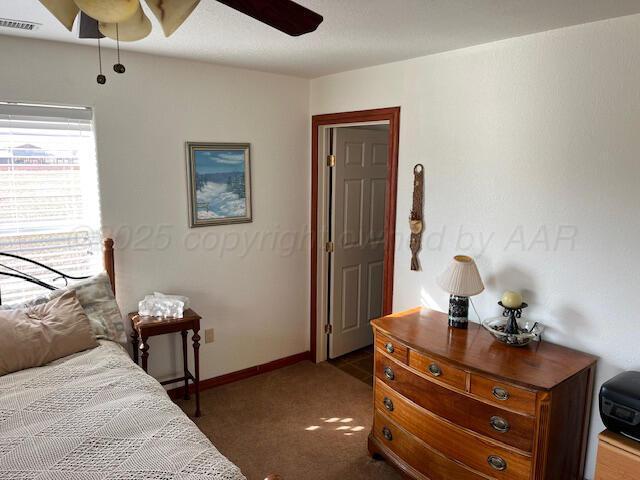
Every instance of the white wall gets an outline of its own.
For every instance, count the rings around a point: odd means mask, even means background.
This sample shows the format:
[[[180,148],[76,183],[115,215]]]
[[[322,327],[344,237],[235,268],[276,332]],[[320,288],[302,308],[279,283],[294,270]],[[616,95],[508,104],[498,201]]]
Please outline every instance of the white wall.
[[[311,110],[315,114],[401,105],[400,167],[397,229],[400,236],[396,259],[394,310],[400,310],[421,304],[447,309],[447,295],[436,286],[435,279],[454,253],[465,252],[475,256],[488,289],[474,300],[483,318],[500,313],[495,303],[505,289],[522,290],[531,305],[527,315],[541,320],[547,327],[547,339],[599,355],[597,386],[621,370],[640,368],[637,309],[640,223],[637,214],[640,197],[640,15],[523,37],[462,50],[320,78],[311,82]],[[411,167],[420,161],[426,168],[426,245],[421,255],[423,272],[411,272],[407,220],[411,205]],[[592,420],[587,475],[593,475],[597,434],[602,428],[596,408]],[[569,239],[575,230],[575,247]]]
[[[308,252],[305,246],[290,249],[290,239],[281,232],[301,232],[309,217],[309,180],[308,153],[310,121],[308,113],[309,80],[171,59],[127,53],[122,57],[128,73],[118,78],[112,70],[114,51],[104,52],[107,86],[96,85],[97,49],[13,38],[0,35],[0,100],[55,103],[92,106],[95,110],[103,222],[107,234],[115,234],[117,293],[123,312],[135,310],[139,299],[154,290],[190,295],[194,309],[204,317],[203,328],[215,327],[215,343],[201,346],[201,378],[208,378],[308,350]],[[188,229],[185,140],[252,143],[253,224]],[[150,374],[167,378],[180,364],[181,353],[167,337],[150,339]],[[206,238],[209,247],[226,235],[227,246],[233,246],[238,239],[233,233],[256,243],[245,256],[243,242],[232,253],[204,246],[189,250],[183,248],[186,234],[191,247]],[[170,236],[169,246],[164,248],[164,232]]]

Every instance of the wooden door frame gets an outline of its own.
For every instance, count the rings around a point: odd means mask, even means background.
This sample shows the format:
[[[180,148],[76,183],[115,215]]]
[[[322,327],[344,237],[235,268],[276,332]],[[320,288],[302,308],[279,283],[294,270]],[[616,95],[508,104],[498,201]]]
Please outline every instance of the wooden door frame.
[[[311,194],[311,255],[310,322],[310,357],[313,362],[317,362],[318,290],[318,207],[319,129],[323,126],[342,124],[363,123],[378,121],[389,121],[388,171],[384,224],[383,296],[382,308],[383,316],[392,313],[395,246],[397,185],[399,150],[400,107],[390,107],[377,109],[316,115],[312,116]]]

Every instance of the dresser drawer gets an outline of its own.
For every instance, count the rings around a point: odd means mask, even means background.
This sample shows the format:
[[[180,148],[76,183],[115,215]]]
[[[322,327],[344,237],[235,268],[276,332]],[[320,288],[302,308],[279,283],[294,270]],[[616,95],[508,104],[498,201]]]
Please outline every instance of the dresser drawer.
[[[378,410],[378,416],[382,413],[397,425],[401,425],[405,430],[448,458],[458,461],[472,469],[500,480],[524,480],[530,478],[531,462],[530,457],[519,454],[498,444],[494,444],[484,439],[440,418],[413,404],[406,399],[384,386],[376,386],[376,409],[383,403],[385,397],[393,403],[392,409],[383,407],[382,411]],[[376,434],[384,435],[382,430]]]
[[[426,355],[410,349],[409,354],[409,365],[417,370],[430,376],[442,382],[463,390],[466,390],[466,372],[463,370],[448,364],[440,360],[437,360]]]
[[[536,393],[532,391],[506,384],[481,375],[471,374],[470,392],[475,395],[486,399],[499,405],[519,411],[527,414],[534,415],[536,410]]]
[[[398,341],[376,330],[375,341],[376,348],[377,348],[401,362],[406,364],[408,359],[408,351],[407,347]]]
[[[416,404],[456,424],[529,453],[532,447],[535,424],[534,418],[505,410],[469,397],[416,375],[406,367],[382,355],[377,352],[375,362],[376,388],[376,394],[378,394],[379,384],[386,385],[392,390],[396,391]],[[385,409],[381,404],[376,403],[376,408]]]
[[[377,441],[392,451],[417,471],[425,475],[431,480],[486,480],[486,477],[477,474],[440,454],[397,425],[379,412],[375,412],[373,434]]]

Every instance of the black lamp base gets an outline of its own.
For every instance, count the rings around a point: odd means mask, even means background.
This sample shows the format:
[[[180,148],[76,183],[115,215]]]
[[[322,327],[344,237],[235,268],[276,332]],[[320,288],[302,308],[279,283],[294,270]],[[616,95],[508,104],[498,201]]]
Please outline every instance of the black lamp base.
[[[448,320],[448,325],[451,327],[464,329],[468,328],[469,297],[450,295],[449,311]]]

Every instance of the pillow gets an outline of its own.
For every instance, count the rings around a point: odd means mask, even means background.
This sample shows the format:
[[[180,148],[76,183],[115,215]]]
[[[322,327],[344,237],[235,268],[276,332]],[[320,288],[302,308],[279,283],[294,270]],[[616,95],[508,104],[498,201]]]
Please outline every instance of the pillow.
[[[81,351],[96,347],[98,344],[90,326],[89,320],[73,291],[68,291],[46,303],[23,309],[0,311],[0,375],[43,365],[57,359]]]
[[[7,307],[12,309],[27,308],[45,303],[64,294],[68,291],[74,291],[90,322],[93,331],[97,338],[123,343],[127,342],[126,332],[121,313],[114,297],[109,278],[105,271],[97,275],[75,283],[68,287],[53,291],[21,304],[14,305]]]

